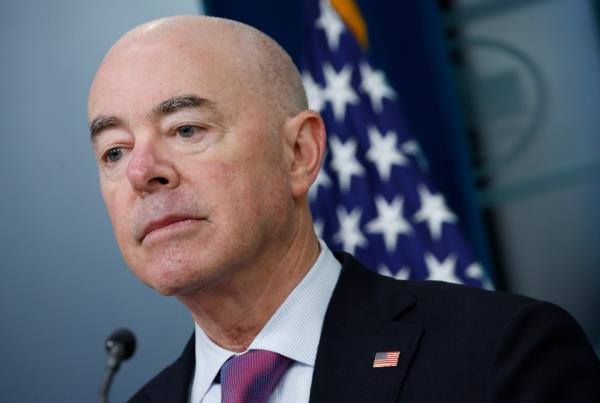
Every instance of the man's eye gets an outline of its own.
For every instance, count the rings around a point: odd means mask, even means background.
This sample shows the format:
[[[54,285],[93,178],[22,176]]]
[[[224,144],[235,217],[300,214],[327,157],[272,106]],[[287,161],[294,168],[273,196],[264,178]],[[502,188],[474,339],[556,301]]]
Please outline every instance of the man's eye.
[[[198,127],[190,125],[185,125],[177,128],[177,131],[176,129],[178,135],[184,138],[191,138],[198,131]]]
[[[121,159],[122,155],[122,150],[119,148],[112,148],[106,152],[106,159],[110,162],[115,162]]]

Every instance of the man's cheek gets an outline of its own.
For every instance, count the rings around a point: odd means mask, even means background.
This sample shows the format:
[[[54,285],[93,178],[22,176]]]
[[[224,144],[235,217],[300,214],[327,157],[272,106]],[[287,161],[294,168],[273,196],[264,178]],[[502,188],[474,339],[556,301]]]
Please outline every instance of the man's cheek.
[[[132,246],[135,240],[132,234],[131,225],[132,225],[131,220],[132,213],[119,208],[119,202],[113,204],[107,203],[107,208],[117,243],[123,254],[125,254],[127,248]]]

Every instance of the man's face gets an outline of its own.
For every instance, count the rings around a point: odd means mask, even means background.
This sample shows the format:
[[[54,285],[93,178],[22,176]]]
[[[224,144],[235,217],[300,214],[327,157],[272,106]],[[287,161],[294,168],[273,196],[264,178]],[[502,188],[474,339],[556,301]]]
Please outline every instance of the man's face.
[[[260,263],[285,236],[287,220],[293,212],[293,201],[285,166],[282,141],[279,136],[280,125],[274,124],[266,107],[250,88],[252,79],[228,61],[227,53],[207,45],[204,49],[186,50],[179,44],[155,44],[144,42],[131,46],[123,46],[111,54],[101,68],[90,92],[89,111],[93,132],[93,141],[98,163],[101,188],[119,246],[128,265],[141,280],[164,294],[183,294],[208,285],[227,284],[239,272],[250,268],[250,263]]]

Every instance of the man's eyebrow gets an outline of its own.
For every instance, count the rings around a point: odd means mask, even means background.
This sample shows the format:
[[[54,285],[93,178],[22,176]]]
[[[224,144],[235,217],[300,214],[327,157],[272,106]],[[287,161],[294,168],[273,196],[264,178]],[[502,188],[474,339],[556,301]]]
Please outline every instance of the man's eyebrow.
[[[155,115],[166,115],[188,108],[207,107],[214,110],[214,102],[204,98],[194,95],[183,95],[173,97],[161,102],[152,109],[152,113]],[[102,115],[95,118],[90,125],[90,137],[93,143],[100,132],[109,127],[122,125],[123,121],[119,118],[114,116],[104,116]]]
[[[102,115],[95,118],[90,124],[90,138],[93,143],[100,132],[106,128],[113,126],[121,125],[123,123],[121,119],[113,116],[102,116]]]
[[[157,115],[165,115],[173,113],[186,108],[206,107],[213,108],[215,103],[207,99],[193,95],[184,95],[182,96],[176,96],[168,99],[160,103],[155,107],[153,109],[153,113]]]

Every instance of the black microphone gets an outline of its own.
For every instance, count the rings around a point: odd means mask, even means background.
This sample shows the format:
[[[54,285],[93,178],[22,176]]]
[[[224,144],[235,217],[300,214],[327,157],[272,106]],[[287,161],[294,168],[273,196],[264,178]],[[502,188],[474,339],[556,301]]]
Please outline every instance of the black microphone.
[[[136,345],[136,339],[133,333],[127,329],[123,328],[117,330],[110,335],[105,342],[105,346],[107,354],[107,366],[104,379],[101,386],[99,396],[99,403],[108,403],[108,392],[115,374],[119,368],[122,361],[129,359],[134,354]]]

